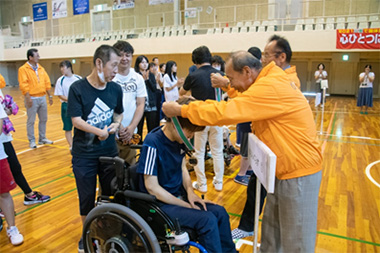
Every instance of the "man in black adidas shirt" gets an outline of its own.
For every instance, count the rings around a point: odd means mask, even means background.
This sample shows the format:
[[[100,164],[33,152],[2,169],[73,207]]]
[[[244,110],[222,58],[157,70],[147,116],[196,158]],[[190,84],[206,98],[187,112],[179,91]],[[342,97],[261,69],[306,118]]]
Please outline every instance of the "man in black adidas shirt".
[[[118,65],[120,60],[120,56],[118,50],[108,45],[101,45],[95,52],[93,60],[94,66],[90,75],[83,79],[78,81],[71,85],[68,98],[68,113],[72,120],[74,127],[74,134],[72,152],[72,157],[73,170],[76,181],[80,204],[80,214],[83,222],[90,211],[94,206],[96,190],[96,176],[99,175],[99,179],[103,195],[111,195],[110,182],[114,176],[115,172],[106,166],[99,163],[99,156],[117,156],[118,152],[114,134],[118,129],[122,120],[123,106],[122,102],[123,94],[120,86],[112,81],[118,70]],[[79,253],[83,250],[82,238],[79,244]]]

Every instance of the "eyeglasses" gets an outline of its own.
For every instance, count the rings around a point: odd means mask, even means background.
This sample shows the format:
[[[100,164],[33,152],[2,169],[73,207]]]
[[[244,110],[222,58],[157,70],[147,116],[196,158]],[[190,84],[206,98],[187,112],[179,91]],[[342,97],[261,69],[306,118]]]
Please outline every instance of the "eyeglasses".
[[[270,58],[271,56],[275,56],[276,58],[282,53],[284,52],[282,51],[279,51],[275,52],[271,54],[267,52],[263,52],[262,56],[266,58]]]

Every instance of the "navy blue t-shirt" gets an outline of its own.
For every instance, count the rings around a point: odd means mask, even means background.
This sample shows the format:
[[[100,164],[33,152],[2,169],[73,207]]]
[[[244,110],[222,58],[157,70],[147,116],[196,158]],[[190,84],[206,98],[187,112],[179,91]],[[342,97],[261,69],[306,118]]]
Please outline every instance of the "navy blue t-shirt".
[[[87,78],[74,82],[69,89],[68,104],[67,112],[70,117],[80,117],[87,123],[98,128],[103,129],[105,126],[109,126],[113,121],[113,117],[114,113],[119,114],[123,114],[123,103],[122,105],[123,94],[121,86],[113,82],[106,83],[106,89],[100,90],[95,88],[88,82]],[[97,158],[101,156],[116,156],[118,153],[114,134],[110,135],[106,140],[100,141],[96,135],[74,128],[74,135],[73,140],[72,155],[76,157],[89,158]]]
[[[212,87],[210,75],[213,73],[220,73],[224,77],[224,73],[214,68],[210,65],[204,65],[195,71],[189,74],[186,78],[184,83],[183,88],[187,91],[191,90],[191,94],[195,99],[204,101],[208,99],[215,100],[215,88]]]
[[[159,185],[167,191],[176,197],[181,195],[182,183],[182,162],[185,155],[185,146],[175,141],[169,140],[162,131],[162,126],[161,126],[154,129],[145,137],[139,160],[137,171],[140,175],[139,190],[143,192],[147,192],[143,178],[146,175],[150,175],[157,176]]]

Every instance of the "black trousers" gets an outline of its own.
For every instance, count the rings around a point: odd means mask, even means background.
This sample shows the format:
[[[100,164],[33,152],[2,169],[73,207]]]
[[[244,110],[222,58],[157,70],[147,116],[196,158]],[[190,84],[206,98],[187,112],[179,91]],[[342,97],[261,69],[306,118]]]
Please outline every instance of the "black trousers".
[[[143,135],[142,137],[144,123],[146,118],[148,133],[159,125],[159,123],[157,115],[158,112],[156,111],[152,111],[150,112],[144,112],[143,116],[138,125],[138,133],[141,137],[143,141]]]
[[[22,172],[22,168],[19,162],[16,154],[12,144],[11,142],[5,142],[7,143],[3,143],[5,152],[8,156],[7,160],[9,164],[12,174],[17,185],[21,188],[25,195],[26,194],[32,192],[32,190],[28,184]]]
[[[247,198],[246,202],[240,221],[238,228],[245,231],[250,232],[254,230],[255,205],[256,199],[256,181],[257,177],[253,174],[250,178],[247,188]],[[266,189],[262,186],[261,185],[260,205],[259,214],[261,214],[265,198],[266,198],[267,194],[267,193]]]

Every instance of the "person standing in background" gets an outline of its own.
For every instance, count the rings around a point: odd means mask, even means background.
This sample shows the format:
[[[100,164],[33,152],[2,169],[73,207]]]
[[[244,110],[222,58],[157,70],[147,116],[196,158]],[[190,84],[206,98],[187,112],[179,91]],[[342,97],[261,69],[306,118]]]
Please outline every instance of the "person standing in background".
[[[40,192],[32,190],[22,172],[22,168],[12,143],[13,138],[11,133],[6,134],[2,131],[0,134],[0,143],[3,143],[5,152],[7,156],[7,159],[11,172],[16,183],[22,190],[24,193],[24,205],[31,205],[40,203],[44,203],[50,200],[50,196],[44,195]],[[0,100],[5,97],[2,92],[1,88],[5,87],[6,84],[4,79],[0,73]],[[9,116],[12,112],[4,108],[4,109]]]
[[[166,66],[164,78],[165,99],[165,101],[174,101],[178,100],[179,96],[179,90],[177,90],[183,86],[184,80],[183,78],[178,79],[177,76],[177,66],[176,62],[172,61],[167,61]]]
[[[73,125],[71,119],[67,114],[67,105],[69,89],[72,83],[76,81],[81,79],[81,76],[75,75],[70,61],[65,60],[60,63],[60,68],[62,75],[56,82],[54,95],[59,97],[61,101],[61,117],[63,124],[63,129],[65,132],[65,137],[68,143],[71,151],[73,138],[72,133]]]
[[[359,80],[360,84],[358,97],[357,100],[357,106],[360,107],[360,114],[368,114],[368,107],[372,107],[373,105],[373,82],[375,78],[375,73],[371,72],[372,66],[368,64],[365,67],[365,71],[360,74],[359,76]]]
[[[53,144],[53,141],[46,138],[46,124],[48,119],[47,106],[45,95],[48,95],[49,103],[51,106],[53,103],[53,97],[50,93],[51,86],[50,79],[44,68],[38,64],[40,57],[37,49],[32,48],[27,51],[27,57],[28,61],[18,69],[18,78],[20,89],[25,97],[25,106],[27,110],[27,132],[30,148],[37,148],[35,140],[34,129],[36,114],[38,114],[39,120],[39,138],[38,145],[47,144]]]
[[[119,156],[132,166],[136,161],[136,150],[130,148],[128,144],[133,136],[134,133],[137,133],[137,127],[144,113],[145,99],[147,95],[144,81],[141,75],[135,72],[135,70],[131,67],[134,49],[130,43],[120,40],[112,46],[120,51],[121,59],[118,68],[118,72],[114,78],[113,81],[117,83],[121,86],[123,93],[123,119],[118,133],[119,135],[119,141],[117,141],[119,152]]]
[[[327,71],[325,71],[325,66],[323,63],[319,63],[317,67],[317,70],[314,75],[316,82],[316,89],[317,93],[316,100],[320,97],[320,104],[317,100],[315,104],[317,105],[321,104],[321,107],[323,107],[325,102],[323,98],[323,90],[321,86],[321,81],[323,80],[327,80],[327,75],[328,77]]]

